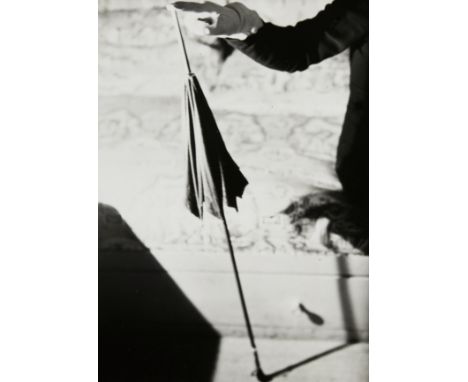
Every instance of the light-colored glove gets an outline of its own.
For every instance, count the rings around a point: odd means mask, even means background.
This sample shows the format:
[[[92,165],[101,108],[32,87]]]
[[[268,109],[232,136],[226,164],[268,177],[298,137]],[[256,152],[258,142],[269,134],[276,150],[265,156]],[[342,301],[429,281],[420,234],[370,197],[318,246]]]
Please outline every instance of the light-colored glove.
[[[242,40],[255,33],[263,26],[263,22],[258,13],[248,8],[240,3],[231,3],[225,6],[222,6],[209,1],[201,3],[178,1],[168,7],[172,6],[179,10],[195,15],[198,25],[192,28],[196,33],[219,37],[225,37]]]

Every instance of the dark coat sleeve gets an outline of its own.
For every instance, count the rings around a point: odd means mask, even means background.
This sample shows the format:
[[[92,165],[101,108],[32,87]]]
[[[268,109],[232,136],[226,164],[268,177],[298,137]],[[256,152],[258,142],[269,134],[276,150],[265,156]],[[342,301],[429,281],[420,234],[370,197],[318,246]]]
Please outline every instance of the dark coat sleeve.
[[[292,72],[304,70],[311,65],[337,54],[368,36],[368,0],[336,0],[327,6],[313,18],[302,21],[293,26],[281,27],[266,22],[263,27],[255,34],[242,41],[238,40],[226,39],[231,45],[262,65],[278,70]]]

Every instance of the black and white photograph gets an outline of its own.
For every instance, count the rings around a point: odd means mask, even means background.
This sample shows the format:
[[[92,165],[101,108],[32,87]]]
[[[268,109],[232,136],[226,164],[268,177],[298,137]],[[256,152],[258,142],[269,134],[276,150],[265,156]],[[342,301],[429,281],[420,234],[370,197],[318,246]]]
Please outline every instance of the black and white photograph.
[[[468,381],[465,347],[468,342],[466,219],[468,212],[466,90],[468,86],[466,27],[467,6],[460,2],[384,2],[364,0],[98,0],[78,2],[20,0],[1,3],[0,16],[0,382],[449,382]]]
[[[367,0],[317,0],[222,2],[191,2],[100,0],[99,9],[99,373],[101,381],[237,381],[258,380],[363,382],[368,380],[368,283],[369,123],[368,115],[369,21]]]

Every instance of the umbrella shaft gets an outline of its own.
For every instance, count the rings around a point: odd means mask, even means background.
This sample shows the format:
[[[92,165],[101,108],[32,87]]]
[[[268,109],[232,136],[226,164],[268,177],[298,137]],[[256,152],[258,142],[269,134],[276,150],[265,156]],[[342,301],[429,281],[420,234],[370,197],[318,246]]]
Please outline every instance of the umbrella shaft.
[[[182,48],[183,53],[185,60],[186,67],[188,74],[191,74],[191,70],[189,61],[185,44],[181,29],[180,23],[178,18],[177,11],[174,7],[172,10],[177,30],[178,30],[178,36],[179,42]]]
[[[231,259],[237,286],[241,302],[244,317],[246,325],[251,346],[254,352],[255,360],[258,367],[259,364],[257,350],[254,336],[250,321],[241,283],[232,244],[231,242],[230,235],[224,214],[222,214],[222,218],[227,240]]]

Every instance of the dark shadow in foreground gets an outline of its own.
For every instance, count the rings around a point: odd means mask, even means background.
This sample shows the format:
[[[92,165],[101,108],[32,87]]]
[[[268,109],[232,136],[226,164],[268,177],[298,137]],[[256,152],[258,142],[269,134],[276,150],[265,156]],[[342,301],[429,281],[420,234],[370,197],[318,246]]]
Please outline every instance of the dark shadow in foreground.
[[[143,245],[114,208],[99,203],[99,381],[104,382],[126,381],[201,382],[211,381],[216,364],[219,345],[220,336],[188,299],[147,248]]]

